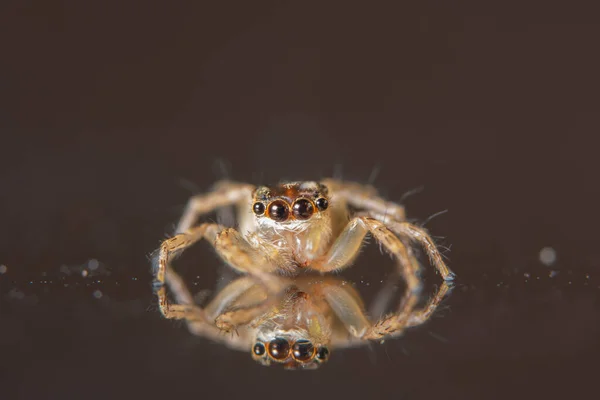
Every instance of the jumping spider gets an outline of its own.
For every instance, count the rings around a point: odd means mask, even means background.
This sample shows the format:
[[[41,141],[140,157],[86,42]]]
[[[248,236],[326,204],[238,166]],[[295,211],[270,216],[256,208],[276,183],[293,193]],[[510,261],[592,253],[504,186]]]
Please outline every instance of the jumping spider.
[[[179,310],[186,313],[186,321],[191,332],[225,344],[229,347],[243,351],[250,351],[252,358],[263,366],[280,365],[287,369],[315,369],[329,360],[332,350],[360,346],[370,341],[399,336],[405,329],[423,324],[429,319],[450,289],[450,285],[445,281],[423,308],[415,309],[420,296],[414,291],[406,291],[397,311],[372,322],[367,315],[362,298],[349,282],[330,276],[317,277],[303,276],[293,279],[273,275],[268,284],[252,276],[247,275],[236,279],[223,288],[206,307],[202,308],[194,304],[191,294],[176,273],[172,271],[171,280],[176,282],[174,294],[179,303]],[[386,285],[380,292],[375,302],[380,308],[372,311],[372,315],[381,315],[393,296],[393,286]]]
[[[424,229],[406,221],[404,207],[381,199],[373,187],[330,179],[320,182],[295,182],[256,187],[248,184],[225,181],[216,184],[213,192],[192,197],[178,225],[175,236],[164,241],[157,252],[155,269],[156,289],[162,314],[168,318],[195,319],[197,315],[189,312],[191,301],[184,296],[171,306],[167,301],[165,282],[175,294],[185,286],[172,269],[170,263],[175,256],[204,237],[227,264],[236,270],[250,275],[270,288],[276,278],[275,273],[294,275],[303,269],[311,269],[323,273],[340,270],[349,266],[358,254],[366,235],[370,233],[395,259],[398,272],[406,281],[408,293],[417,293],[421,286],[418,274],[419,265],[410,246],[414,242],[420,244],[445,281],[453,280],[454,275],[445,264],[433,241]],[[199,216],[232,205],[238,207],[238,230],[213,223],[194,225]],[[389,321],[390,328],[396,322]]]

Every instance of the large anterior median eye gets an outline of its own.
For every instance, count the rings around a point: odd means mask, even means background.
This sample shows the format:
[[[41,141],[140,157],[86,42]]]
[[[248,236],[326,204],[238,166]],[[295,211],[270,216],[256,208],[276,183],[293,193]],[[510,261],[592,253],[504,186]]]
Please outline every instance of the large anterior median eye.
[[[287,203],[282,200],[274,200],[269,206],[268,213],[270,218],[278,222],[282,222],[288,219],[289,213],[289,209]]]
[[[275,338],[270,342],[268,347],[269,355],[274,359],[278,360],[282,360],[286,359],[289,355],[290,350],[290,346],[289,342],[285,339],[281,338]]]
[[[294,359],[303,362],[309,361],[313,358],[315,353],[315,349],[311,342],[307,340],[299,340],[294,343],[292,348],[292,352]]]
[[[314,211],[314,206],[310,200],[301,198],[295,201],[293,205],[292,210],[293,214],[296,219],[304,220],[309,219],[312,215]]]

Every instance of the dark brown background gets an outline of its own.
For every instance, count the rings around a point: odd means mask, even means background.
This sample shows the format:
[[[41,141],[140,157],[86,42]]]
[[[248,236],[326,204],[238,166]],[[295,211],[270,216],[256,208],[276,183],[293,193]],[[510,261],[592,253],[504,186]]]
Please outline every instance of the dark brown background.
[[[0,278],[0,380],[7,398],[91,398],[232,396],[303,398],[368,398],[378,393],[386,398],[531,398],[581,398],[595,384],[600,329],[598,225],[597,144],[600,70],[598,13],[581,3],[517,2],[513,5],[476,2],[282,2],[176,3],[146,2],[12,1],[0,5],[0,130],[2,136],[0,182],[0,262],[9,268]],[[424,191],[406,200],[410,216],[422,220],[439,210],[450,210],[426,226],[452,249],[447,255],[460,281],[445,310],[428,325],[386,344],[339,353],[318,372],[287,372],[256,366],[248,356],[191,336],[182,326],[161,319],[155,308],[147,256],[171,230],[188,196],[225,176],[256,183],[284,179],[315,179],[332,174],[339,165],[345,178],[367,183],[374,169],[381,168],[375,182],[385,196],[396,201],[408,190],[423,186]],[[202,288],[212,289],[219,263],[206,248],[191,251],[181,269]],[[368,248],[350,273],[354,279],[378,283],[389,262]],[[106,274],[85,278],[64,273],[97,258]],[[537,259],[543,246],[552,246],[558,253],[555,278]],[[96,289],[104,294],[100,300],[91,295]]]

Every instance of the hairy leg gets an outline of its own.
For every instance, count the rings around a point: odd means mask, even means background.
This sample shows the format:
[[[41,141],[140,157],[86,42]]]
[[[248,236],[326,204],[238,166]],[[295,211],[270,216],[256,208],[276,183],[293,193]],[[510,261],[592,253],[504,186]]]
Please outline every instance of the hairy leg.
[[[431,261],[439,271],[445,281],[454,279],[455,275],[447,266],[444,262],[435,244],[425,229],[405,221],[405,211],[403,206],[395,203],[386,201],[377,196],[376,190],[372,187],[349,182],[339,181],[330,179],[322,182],[330,187],[334,196],[338,196],[345,202],[353,207],[365,210],[368,215],[384,223],[393,231],[402,237],[418,242],[423,247]]]
[[[374,212],[358,213],[359,216],[368,216],[382,222],[384,224],[397,235],[407,241],[419,244],[421,245],[431,262],[436,268],[444,280],[451,281],[456,276],[450,269],[443,260],[442,256],[433,240],[425,229],[409,222],[401,221],[397,221],[385,215]]]
[[[250,276],[245,276],[234,281],[218,293],[212,302],[205,309],[208,318],[214,322],[215,326],[225,333],[236,331],[240,327],[247,325],[255,318],[264,313],[269,304],[269,299],[273,297],[261,282]]]
[[[216,184],[213,192],[192,197],[188,202],[186,209],[179,222],[175,233],[187,233],[183,235],[178,235],[164,241],[159,250],[159,256],[154,260],[155,286],[157,292],[162,313],[168,318],[201,318],[200,312],[192,306],[193,302],[181,278],[171,268],[168,257],[176,256],[187,247],[200,239],[209,231],[215,231],[214,226],[207,224],[201,225],[195,229],[191,229],[192,225],[199,216],[212,211],[217,208],[227,206],[240,201],[254,189],[251,185],[226,181],[221,181]],[[166,302],[166,292],[165,283],[167,283],[180,305],[174,305],[168,306]]]
[[[356,338],[362,337],[371,325],[367,317],[360,297],[351,291],[347,287],[336,284],[327,284],[323,283],[320,290],[330,307],[351,335]]]
[[[401,221],[405,220],[405,210],[403,206],[399,204],[385,200],[378,195],[376,189],[371,186],[331,179],[326,179],[323,182],[330,190],[334,199],[337,198],[357,209],[365,210],[388,216],[397,221]]]
[[[192,316],[187,312],[193,302],[180,289],[185,286],[176,273],[172,270],[171,263],[174,258],[181,254],[184,250],[203,238],[213,245],[218,254],[231,266],[238,271],[248,274],[260,280],[266,287],[275,289],[277,284],[276,278],[270,274],[286,262],[278,253],[265,253],[263,247],[251,245],[236,231],[232,228],[224,228],[216,224],[206,223],[192,228],[186,232],[177,235],[164,241],[160,247],[155,260],[155,287],[159,300],[159,306],[163,315],[168,318],[187,318]],[[178,296],[188,304],[184,306],[169,305],[166,296],[165,283]]]
[[[204,214],[209,213],[218,208],[232,205],[240,202],[246,199],[249,201],[251,194],[255,187],[249,184],[227,181],[220,181],[214,186],[214,190],[209,193],[197,195],[190,198],[176,229],[176,233],[180,233],[188,231],[199,217]]]
[[[386,280],[375,296],[368,309],[368,315],[378,318],[383,316],[390,308],[394,297],[397,292],[400,279],[400,276],[395,270]]]
[[[433,240],[426,230],[416,225],[406,222],[401,222],[391,221],[388,225],[390,229],[400,236],[409,240],[420,244],[428,256],[431,262],[437,269],[445,281],[452,281],[456,276],[445,263]]]
[[[401,334],[405,328],[417,326],[423,324],[431,317],[446,295],[450,292],[451,288],[450,284],[444,281],[435,295],[428,302],[423,309],[414,310],[420,296],[408,292],[401,303],[400,308],[398,312],[387,316],[374,323],[368,331],[364,334],[363,339],[374,340],[380,340],[386,337],[393,337]]]
[[[396,259],[398,270],[405,280],[410,291],[418,291],[421,285],[417,275],[419,269],[419,265],[410,251],[395,234],[386,227],[382,222],[372,218],[361,216],[351,220],[335,241],[330,249],[321,259],[317,261],[310,267],[321,272],[328,272],[345,268],[351,263],[358,254],[366,234],[369,233]]]

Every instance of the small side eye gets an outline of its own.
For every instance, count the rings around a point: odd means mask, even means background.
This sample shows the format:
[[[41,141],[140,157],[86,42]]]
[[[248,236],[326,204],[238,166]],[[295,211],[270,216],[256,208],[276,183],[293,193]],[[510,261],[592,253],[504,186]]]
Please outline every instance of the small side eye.
[[[285,360],[289,355],[290,350],[290,346],[289,342],[285,339],[281,338],[274,338],[269,344],[268,350],[271,357],[276,360]]]
[[[292,348],[292,353],[294,358],[298,361],[305,362],[310,360],[314,357],[315,349],[311,342],[307,340],[299,340],[295,342]]]
[[[289,209],[287,203],[281,200],[274,200],[269,206],[268,214],[270,218],[278,222],[282,222],[288,219],[289,215]]]
[[[264,344],[260,342],[258,342],[254,345],[253,349],[253,353],[258,356],[262,356],[265,354],[266,350]]]
[[[314,206],[310,200],[301,198],[295,201],[293,205],[292,210],[293,214],[296,219],[303,220],[309,219],[312,215],[314,211]]]
[[[327,361],[327,360],[329,357],[329,350],[325,347],[319,347],[316,354],[316,358],[320,361]]]
[[[265,206],[264,204],[260,202],[256,202],[253,206],[253,212],[257,215],[263,215],[265,212]]]
[[[328,203],[327,199],[324,198],[320,198],[316,200],[316,204],[317,208],[321,211],[326,210],[328,207]]]

